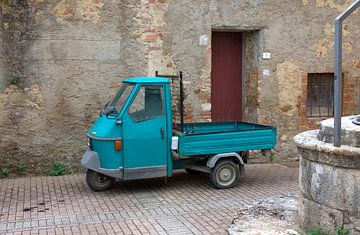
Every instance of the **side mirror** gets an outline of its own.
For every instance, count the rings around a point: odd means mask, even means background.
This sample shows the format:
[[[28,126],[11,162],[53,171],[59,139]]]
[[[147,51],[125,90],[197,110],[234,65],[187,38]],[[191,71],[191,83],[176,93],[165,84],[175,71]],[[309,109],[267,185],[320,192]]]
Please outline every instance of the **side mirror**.
[[[122,121],[121,120],[117,120],[115,123],[119,125],[123,124],[122,123]]]
[[[106,107],[106,109],[104,110],[104,114],[106,115],[107,118],[109,115],[109,114],[114,113],[116,111],[114,106],[110,106]]]

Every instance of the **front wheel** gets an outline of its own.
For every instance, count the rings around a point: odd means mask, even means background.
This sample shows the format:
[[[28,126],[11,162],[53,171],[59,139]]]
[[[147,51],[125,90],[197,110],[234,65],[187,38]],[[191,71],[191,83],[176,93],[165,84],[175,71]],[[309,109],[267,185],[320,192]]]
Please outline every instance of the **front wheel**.
[[[240,174],[239,168],[237,164],[234,161],[230,160],[221,160],[216,164],[214,168],[211,169],[210,176],[210,180],[212,184],[215,188],[221,189],[225,189],[234,187],[238,178]]]
[[[87,169],[86,176],[86,181],[88,185],[92,190],[97,191],[103,191],[108,189],[111,188],[114,182],[114,178],[112,178],[90,169]]]

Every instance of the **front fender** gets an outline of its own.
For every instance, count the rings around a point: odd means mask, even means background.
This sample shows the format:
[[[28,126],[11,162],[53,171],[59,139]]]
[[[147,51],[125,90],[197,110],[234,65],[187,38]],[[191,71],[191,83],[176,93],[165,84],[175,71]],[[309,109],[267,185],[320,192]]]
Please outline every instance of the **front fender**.
[[[88,150],[84,153],[84,154],[81,160],[81,163],[85,168],[90,169],[108,176],[114,178],[118,179],[122,179],[123,177],[123,169],[124,168],[120,167],[117,169],[106,169],[101,167],[101,163],[100,162],[98,153],[94,151]]]
[[[81,163],[85,168],[94,170],[95,171],[101,167],[99,157],[96,151],[87,150],[84,154],[81,160]]]

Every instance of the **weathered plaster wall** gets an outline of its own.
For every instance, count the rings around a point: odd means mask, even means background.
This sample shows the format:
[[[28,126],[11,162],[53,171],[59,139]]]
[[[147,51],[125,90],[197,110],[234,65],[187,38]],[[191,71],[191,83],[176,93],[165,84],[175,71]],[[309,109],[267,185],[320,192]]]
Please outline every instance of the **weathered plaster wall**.
[[[199,46],[198,41],[199,36],[206,34],[211,38],[211,30],[243,31],[245,36],[244,71],[243,77],[244,89],[244,119],[273,125],[278,128],[278,144],[277,149],[281,158],[298,158],[291,138],[300,130],[313,127],[313,123],[319,121],[306,118],[307,73],[333,72],[333,33],[332,26],[334,18],[350,5],[351,1],[337,3],[331,1],[296,1],[291,3],[284,1],[197,1],[196,5],[189,1],[172,1],[170,5],[172,11],[169,21],[172,25],[173,48],[172,53],[176,66],[185,71],[185,78],[189,79],[188,90],[188,103],[192,103],[191,116],[196,120],[203,119],[209,115],[204,114],[203,103],[210,103],[210,93],[211,51],[210,44],[206,47]],[[344,83],[344,114],[358,113],[358,91],[359,69],[358,63],[359,57],[356,53],[360,48],[356,38],[360,31],[359,27],[360,21],[359,10],[346,20],[344,28],[344,55],[343,68],[345,76]],[[271,60],[263,60],[261,56],[263,52],[271,52]],[[269,70],[270,76],[263,76],[263,70]]]
[[[128,75],[136,66],[141,65],[141,60],[133,66],[120,62],[130,53],[123,42],[122,34],[127,30],[123,18],[133,11],[128,11],[125,6],[115,2],[90,1],[43,1],[29,1],[22,6],[13,3],[8,14],[4,14],[5,67],[7,76],[2,81],[5,85],[0,92],[0,129],[2,134],[0,145],[2,161],[14,163],[19,157],[34,164],[34,170],[42,168],[44,164],[57,160],[65,160],[77,162],[77,158],[84,149],[85,131],[96,116],[100,107],[114,90],[121,78]],[[14,75],[21,76],[21,82],[17,85],[10,85],[9,81]]]
[[[334,18],[351,3],[347,0],[340,3],[330,0],[277,1],[273,0],[235,1],[231,0],[217,1],[201,0],[197,1],[143,0],[77,0],[73,1],[61,0],[48,1],[38,0],[29,0],[21,6],[14,3],[10,11],[2,17],[0,48],[0,152],[1,162],[13,162],[15,157],[28,159],[34,163],[45,157],[48,162],[57,159],[77,162],[85,146],[85,132],[96,117],[100,108],[115,91],[120,81],[128,76],[151,75],[157,70],[163,73],[172,73],[180,70],[184,71],[186,98],[186,121],[210,121],[211,73],[211,42],[206,46],[199,46],[199,36],[206,35],[211,39],[212,30],[244,31],[244,67],[243,72],[244,86],[244,120],[265,123],[277,126],[279,143],[276,150],[282,158],[296,158],[292,137],[301,130],[313,125],[313,120],[306,119],[306,84],[307,72],[333,72],[333,36],[332,23]],[[358,10],[345,22],[344,45],[344,113],[351,114],[358,112],[360,58],[358,41],[360,18]],[[22,76],[21,83],[11,86],[9,80],[15,75]],[[265,60],[261,58],[262,52],[271,52],[271,60]],[[263,76],[263,69],[268,69],[270,76]]]

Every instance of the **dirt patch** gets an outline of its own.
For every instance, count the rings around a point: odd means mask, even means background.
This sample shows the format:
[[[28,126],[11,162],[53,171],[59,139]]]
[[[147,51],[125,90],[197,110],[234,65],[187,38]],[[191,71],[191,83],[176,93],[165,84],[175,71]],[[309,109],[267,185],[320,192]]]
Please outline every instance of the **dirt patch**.
[[[257,204],[248,208],[240,210],[237,215],[233,220],[228,232],[232,235],[270,235],[278,234],[280,235],[299,234],[297,225],[298,219],[298,199],[297,195],[288,195],[290,196],[270,197],[262,200]]]

